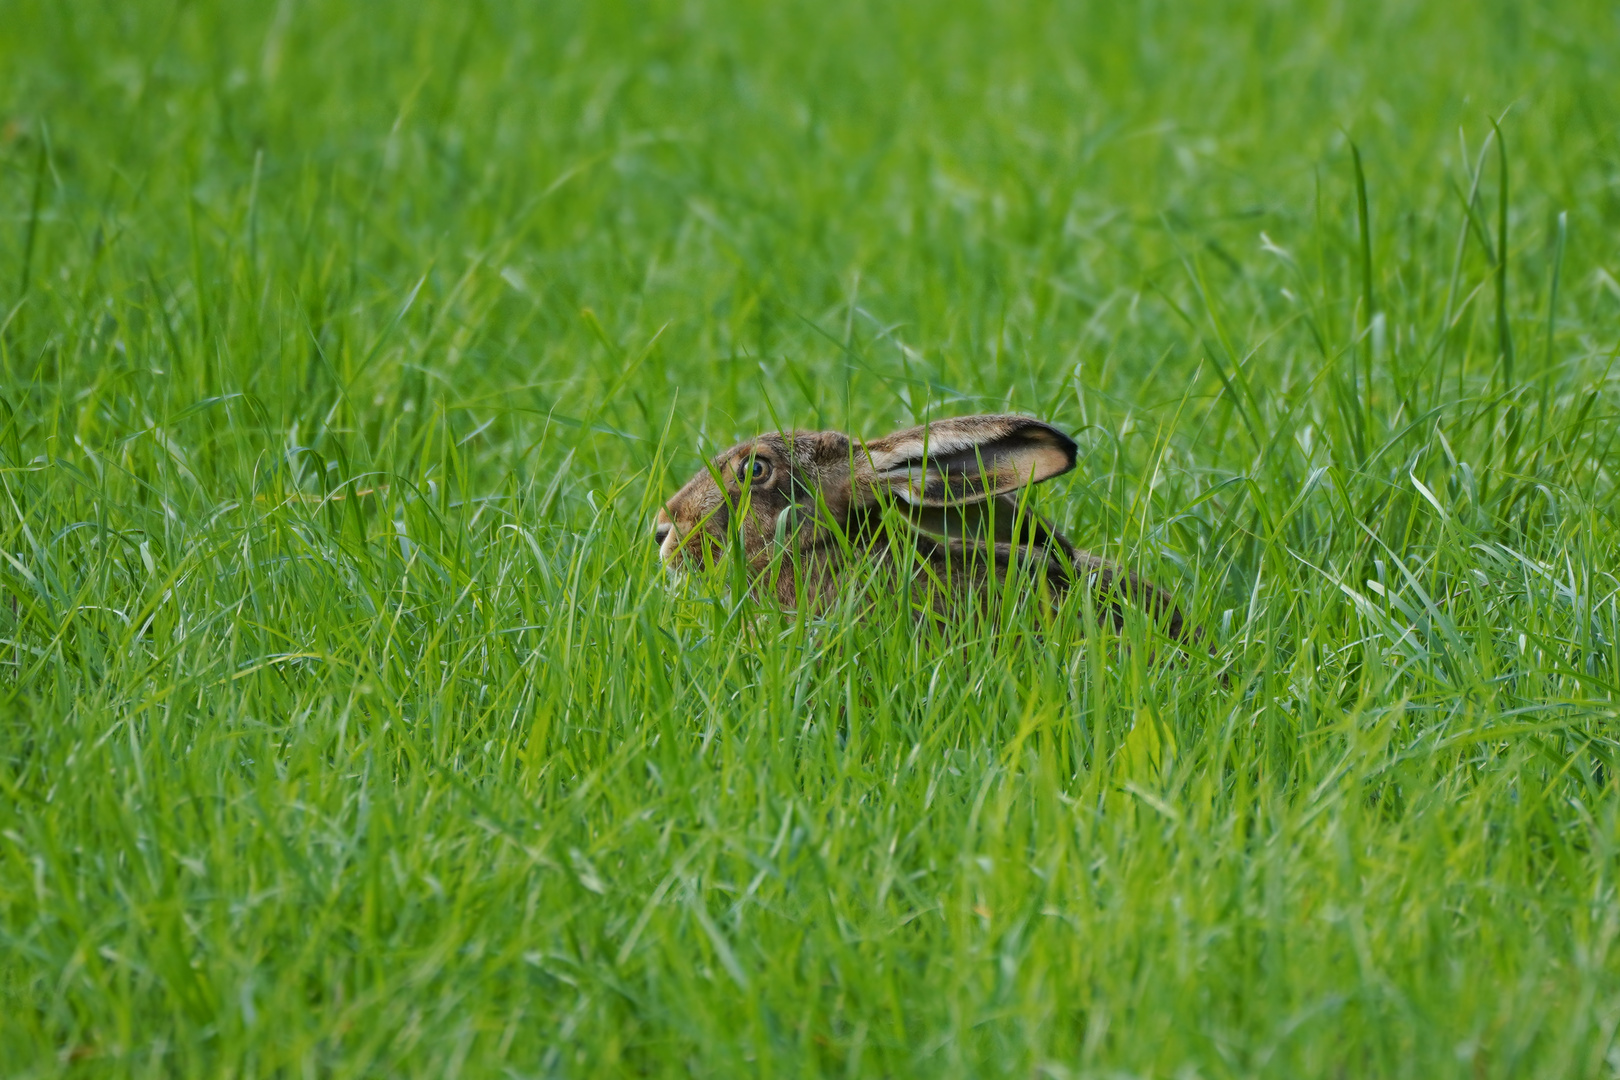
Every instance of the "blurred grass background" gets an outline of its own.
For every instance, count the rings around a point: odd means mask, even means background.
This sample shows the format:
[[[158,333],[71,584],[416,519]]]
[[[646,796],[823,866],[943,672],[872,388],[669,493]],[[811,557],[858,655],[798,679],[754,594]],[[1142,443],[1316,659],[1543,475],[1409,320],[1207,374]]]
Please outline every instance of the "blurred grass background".
[[[723,3],[58,3],[0,0],[0,1058],[11,1075],[433,1075],[1611,1076],[1620,1073],[1615,682],[1620,664],[1615,491],[1620,285],[1620,15],[1608,4]],[[713,449],[778,424],[881,433],[931,416],[1005,410],[1038,413],[1081,438],[1082,466],[1040,496],[1077,542],[1141,565],[1215,632],[1217,657],[1149,664],[1145,626],[1101,637],[1078,611],[1042,639],[976,623],[942,639],[919,634],[895,601],[796,623],[704,586],[670,591],[646,534],[655,505]]]

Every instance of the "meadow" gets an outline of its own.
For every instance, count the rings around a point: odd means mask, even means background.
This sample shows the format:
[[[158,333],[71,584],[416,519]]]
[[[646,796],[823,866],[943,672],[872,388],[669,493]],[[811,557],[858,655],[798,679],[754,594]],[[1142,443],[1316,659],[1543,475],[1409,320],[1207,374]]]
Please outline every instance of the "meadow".
[[[1620,606],[1620,16],[1607,4],[1074,0],[595,4],[0,0],[0,1072],[13,1077],[547,1076],[1588,1077],[1620,1076]],[[717,577],[669,583],[650,537],[656,507],[713,452],[762,429],[831,427],[874,436],[933,417],[1007,411],[1043,416],[1080,440],[1080,467],[1038,490],[1037,505],[1074,539],[1170,587],[1216,643],[1212,656],[1169,656],[1144,619],[1104,631],[1075,603],[1041,633],[1019,602],[944,631],[921,631],[903,597],[850,592],[822,618],[790,618]]]

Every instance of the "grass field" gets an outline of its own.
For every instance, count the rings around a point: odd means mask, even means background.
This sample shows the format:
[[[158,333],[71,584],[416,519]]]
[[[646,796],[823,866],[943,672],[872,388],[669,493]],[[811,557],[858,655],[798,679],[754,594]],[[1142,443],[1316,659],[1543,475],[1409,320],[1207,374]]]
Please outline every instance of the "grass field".
[[[591,4],[0,0],[0,1071],[9,1076],[448,1076],[1605,1077],[1620,1075],[1620,514],[1620,19],[1607,3],[949,3]],[[1152,661],[1151,626],[1102,633],[1076,609],[1041,637],[1018,606],[945,633],[920,632],[900,598],[851,594],[824,619],[795,621],[705,580],[669,587],[648,534],[656,506],[716,448],[778,425],[881,433],[937,415],[1035,413],[1077,434],[1082,466],[1038,493],[1071,537],[1168,585],[1216,639],[1216,656]]]

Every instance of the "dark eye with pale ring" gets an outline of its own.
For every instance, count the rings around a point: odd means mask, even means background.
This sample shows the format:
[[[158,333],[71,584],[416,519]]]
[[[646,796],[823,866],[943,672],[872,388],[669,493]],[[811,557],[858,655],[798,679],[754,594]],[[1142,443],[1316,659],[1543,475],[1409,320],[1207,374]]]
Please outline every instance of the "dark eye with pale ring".
[[[762,483],[770,477],[772,470],[770,462],[762,458],[753,457],[739,462],[737,469],[737,475],[739,483],[750,483],[757,484]]]

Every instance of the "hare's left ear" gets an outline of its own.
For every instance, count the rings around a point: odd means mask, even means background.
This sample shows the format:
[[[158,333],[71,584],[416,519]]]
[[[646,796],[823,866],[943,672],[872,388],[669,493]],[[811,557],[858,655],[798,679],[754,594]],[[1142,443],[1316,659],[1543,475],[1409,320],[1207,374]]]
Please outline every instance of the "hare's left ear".
[[[1076,444],[1069,436],[1048,424],[1023,416],[989,415],[951,419],[899,432],[865,444],[865,461],[857,461],[858,478],[875,487],[884,487],[914,507],[945,508],[983,502],[1069,471],[1076,462]]]

